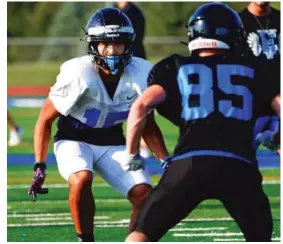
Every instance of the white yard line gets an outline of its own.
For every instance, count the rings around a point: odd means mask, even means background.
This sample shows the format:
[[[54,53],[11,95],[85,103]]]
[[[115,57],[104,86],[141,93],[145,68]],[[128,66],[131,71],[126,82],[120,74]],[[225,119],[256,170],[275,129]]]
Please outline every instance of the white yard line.
[[[182,221],[187,222],[204,222],[219,221],[230,221],[234,220],[230,217],[223,217],[221,218],[186,218]]]
[[[55,216],[53,217],[64,216],[71,216],[71,214],[69,213],[46,213],[24,214],[20,214],[14,213],[16,214],[9,214],[7,215],[8,219],[10,217],[14,218],[27,217],[51,217]],[[107,216],[95,216],[95,219],[108,219],[111,217]]]
[[[51,223],[48,222],[44,223],[33,223],[15,224],[9,224],[6,226],[11,227],[22,227],[39,226],[46,226],[63,225],[73,225],[73,222],[59,222]],[[129,219],[120,219],[122,220],[114,221],[95,221],[94,223],[96,227],[96,225],[103,226],[107,226],[111,225],[115,226],[115,227],[120,225],[123,226],[128,226],[128,225],[130,221]]]
[[[6,226],[11,227],[23,227],[40,226],[54,226],[69,225],[73,225],[73,222],[58,222],[54,223],[49,223],[31,224],[9,224]],[[95,227],[104,228],[128,228],[129,226],[129,224],[115,224],[117,225],[109,224],[102,224],[104,225],[99,224],[95,224]]]
[[[129,200],[127,199],[96,199],[95,202],[98,203],[116,203],[129,202]],[[40,199],[40,203],[41,205],[46,204],[54,204],[55,202],[58,203],[64,203],[66,202],[67,204],[68,200],[67,199],[65,200],[44,200]],[[31,203],[33,203],[29,200],[25,201],[17,201],[16,203],[24,204]],[[11,209],[13,207],[9,205],[8,205]]]
[[[120,224],[114,225],[110,224],[106,224],[100,225],[102,224],[98,224],[96,225],[95,223],[95,227],[106,228],[118,228],[116,227],[121,228],[128,228],[129,226],[129,224]]]
[[[197,228],[174,228],[168,231],[171,232],[176,232],[191,231],[200,231],[215,230],[224,230],[228,228],[225,227],[201,227]]]
[[[30,186],[31,185],[23,184],[17,185],[11,184],[13,185],[7,185],[7,189],[24,189],[24,188],[28,189]],[[68,184],[64,184],[66,183],[62,184],[44,184],[43,188],[44,187],[51,188],[68,188]],[[103,187],[110,186],[106,183],[94,183],[93,186],[96,187]]]
[[[55,223],[36,223],[20,224],[8,224],[7,227],[24,227],[39,226],[53,226],[68,225],[73,225],[73,222],[57,222]]]
[[[263,182],[263,185],[265,185],[272,184],[270,185],[280,184],[281,181],[279,180],[263,180],[262,184]]]
[[[191,234],[175,233],[172,235],[175,237],[202,237],[219,236],[243,236],[243,234],[238,232],[237,233],[235,232],[229,232],[227,233],[197,233]]]
[[[221,241],[219,242],[224,241],[230,241],[231,242],[236,241],[240,241],[244,242],[246,240],[243,238],[235,238],[231,239],[233,238],[228,239],[230,238],[224,239],[220,239],[216,238],[212,241]]]
[[[246,240],[243,238],[237,238],[229,239],[231,238],[222,239],[216,238],[212,241],[219,242],[217,241],[221,242],[221,241],[225,242],[229,241],[228,242],[240,241],[243,242]],[[278,237],[274,237],[276,238],[272,238],[272,241],[280,241],[280,238]]]
[[[220,221],[234,221],[234,219],[230,217],[224,217],[222,218],[186,218],[181,221],[184,222],[205,222]],[[280,217],[274,217],[273,220],[280,220]]]
[[[23,184],[19,185],[9,184],[11,185],[7,185],[7,189],[27,189],[31,186],[29,185]],[[68,188],[68,184],[45,184],[44,187],[51,188]],[[262,182],[264,183],[262,184],[271,184],[273,185],[280,184],[280,180],[266,180]],[[94,183],[93,186],[96,187],[111,187],[106,183]]]
[[[119,198],[117,199],[96,199],[95,202],[98,203],[127,203],[130,201],[127,199],[123,198],[119,199]],[[68,201],[67,199],[65,200],[40,200],[40,203],[43,204],[49,204],[53,203],[54,205],[55,201],[57,203],[64,203]],[[279,196],[273,196],[268,198],[270,199],[268,200],[279,200],[282,198]],[[24,204],[31,203],[30,199],[25,201],[17,201],[16,203]],[[11,203],[7,205],[7,209],[11,209],[14,207],[10,205],[12,204]],[[225,218],[222,220],[231,220],[231,218]],[[199,221],[203,221],[201,218]],[[209,221],[211,220],[206,220]],[[10,215],[12,215],[11,213]],[[205,219],[207,219],[206,217]],[[189,218],[188,220],[190,220]]]

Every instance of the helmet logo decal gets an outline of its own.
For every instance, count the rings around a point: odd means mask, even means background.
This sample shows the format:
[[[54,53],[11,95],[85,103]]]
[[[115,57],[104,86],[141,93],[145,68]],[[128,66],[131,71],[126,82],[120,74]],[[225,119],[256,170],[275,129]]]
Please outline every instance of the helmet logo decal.
[[[98,35],[106,33],[134,33],[134,31],[132,27],[121,27],[117,25],[108,25],[104,26],[92,27],[88,29],[88,34],[91,35]]]
[[[119,37],[119,34],[106,34],[107,37]]]
[[[212,39],[196,39],[192,41],[191,41],[188,46],[189,50],[191,51],[199,49],[207,49],[211,48],[218,49],[230,49],[230,47],[225,43],[221,41]]]

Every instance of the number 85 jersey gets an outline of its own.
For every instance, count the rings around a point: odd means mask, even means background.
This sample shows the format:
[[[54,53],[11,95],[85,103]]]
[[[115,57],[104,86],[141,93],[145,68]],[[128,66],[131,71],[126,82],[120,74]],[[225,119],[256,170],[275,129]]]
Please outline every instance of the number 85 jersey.
[[[167,94],[165,101],[157,107],[157,111],[180,128],[179,140],[174,155],[185,154],[189,156],[205,155],[224,156],[236,158],[249,162],[253,161],[255,154],[253,147],[253,126],[261,107],[268,105],[271,106],[272,99],[279,93],[280,79],[278,74],[273,74],[268,71],[267,67],[260,68],[259,64],[254,63],[255,60],[250,60],[245,57],[224,56],[194,57],[184,57],[177,55],[173,55],[157,63],[150,73],[148,81],[149,85],[157,84],[163,87]]]
[[[113,97],[110,97],[104,84],[100,77],[98,68],[92,63],[89,56],[85,56],[73,59],[64,63],[61,68],[55,84],[50,90],[49,97],[57,110],[61,115],[57,123],[58,131],[55,137],[55,141],[62,140],[70,140],[81,141],[97,145],[121,145],[125,143],[122,127],[122,122],[126,120],[131,106],[135,100],[147,87],[147,78],[152,65],[147,61],[139,58],[133,57],[130,63],[125,67],[115,91]]]

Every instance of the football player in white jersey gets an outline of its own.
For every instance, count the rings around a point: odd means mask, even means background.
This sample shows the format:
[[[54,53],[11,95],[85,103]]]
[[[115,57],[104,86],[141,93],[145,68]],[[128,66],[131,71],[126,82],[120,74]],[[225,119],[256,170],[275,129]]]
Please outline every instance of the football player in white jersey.
[[[59,117],[57,126],[58,130],[55,136],[54,150],[60,174],[69,183],[69,203],[70,209],[79,241],[94,241],[93,226],[93,221],[95,213],[95,204],[91,190],[94,174],[97,173],[114,188],[130,200],[132,207],[132,213],[129,228],[129,233],[133,228],[138,211],[143,201],[152,189],[150,179],[139,160],[128,160],[132,155],[125,154],[125,138],[123,134],[122,122],[126,120],[131,106],[134,101],[147,87],[147,78],[152,66],[148,61],[132,56],[132,46],[135,36],[134,30],[128,17],[119,10],[114,8],[103,8],[95,13],[89,20],[86,28],[85,39],[88,44],[88,55],[72,59],[63,64],[55,84],[51,89],[48,97],[40,113],[34,132],[34,148],[35,154],[34,179],[28,193],[36,200],[36,194],[48,193],[42,186],[46,175],[46,159],[51,133],[51,126],[54,120]],[[144,133],[143,137],[151,150],[159,153],[156,157],[160,159],[168,155],[160,131],[156,130],[154,119],[148,121],[152,128]],[[131,161],[130,166],[124,163]]]

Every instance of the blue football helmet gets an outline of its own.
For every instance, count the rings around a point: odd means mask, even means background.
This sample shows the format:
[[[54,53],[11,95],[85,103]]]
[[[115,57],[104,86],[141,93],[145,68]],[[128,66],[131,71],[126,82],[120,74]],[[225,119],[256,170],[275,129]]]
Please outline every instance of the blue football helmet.
[[[102,8],[92,15],[89,20],[86,27],[85,39],[88,44],[88,53],[91,57],[93,62],[107,70],[109,70],[112,75],[116,75],[119,71],[121,72],[124,68],[124,67],[130,63],[133,53],[132,46],[136,36],[131,22],[127,16],[122,12],[118,9],[114,8]],[[100,55],[98,51],[97,46],[99,42],[117,42],[121,43],[125,43],[125,52],[121,55],[114,55],[104,56]]]
[[[189,42],[188,47],[191,52],[202,49],[226,49],[230,50],[235,54],[242,54],[244,50],[245,34],[243,24],[238,14],[231,8],[225,4],[221,3],[209,3],[201,6],[196,10],[189,20],[187,27],[188,27],[188,40]]]

